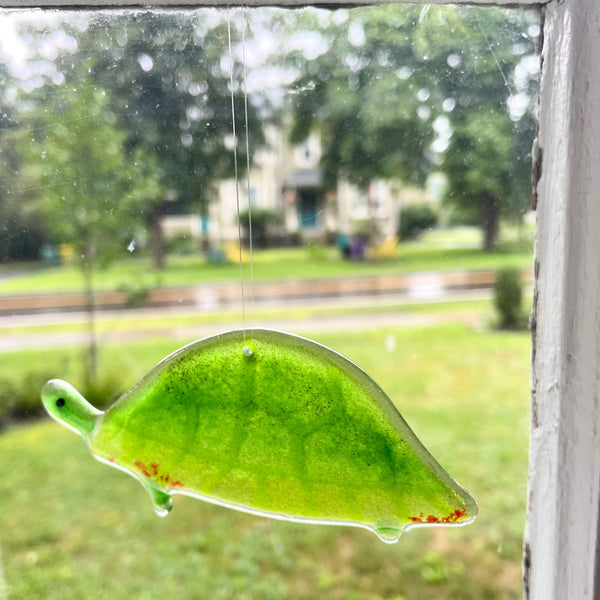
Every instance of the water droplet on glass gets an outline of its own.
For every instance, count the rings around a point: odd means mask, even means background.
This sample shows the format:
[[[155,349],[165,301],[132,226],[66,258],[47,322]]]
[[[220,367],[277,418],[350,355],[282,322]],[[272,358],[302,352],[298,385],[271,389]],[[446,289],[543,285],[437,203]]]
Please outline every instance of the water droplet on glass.
[[[139,64],[143,71],[148,72],[153,68],[153,59],[148,55],[144,53],[138,54],[137,60]]]
[[[455,108],[456,104],[456,100],[453,98],[446,98],[443,102],[442,107],[445,112],[450,112]]]
[[[392,334],[388,334],[385,339],[385,346],[386,352],[390,353],[394,351],[396,347],[396,339],[394,335]]]
[[[425,88],[421,88],[417,93],[417,99],[421,102],[425,102],[430,96],[430,91]]]
[[[447,63],[451,68],[455,69],[459,67],[462,63],[462,59],[460,55],[456,54],[450,54],[447,58]]]

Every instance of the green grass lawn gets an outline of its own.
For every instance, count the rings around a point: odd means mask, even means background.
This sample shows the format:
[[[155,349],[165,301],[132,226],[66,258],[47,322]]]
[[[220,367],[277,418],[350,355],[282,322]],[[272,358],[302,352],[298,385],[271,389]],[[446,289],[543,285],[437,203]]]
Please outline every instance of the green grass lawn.
[[[451,325],[417,329],[311,335],[353,359],[373,376],[389,394],[419,437],[444,467],[477,497],[481,512],[475,524],[462,528],[438,528],[409,531],[396,546],[385,545],[369,532],[353,528],[300,525],[254,517],[179,496],[172,513],[165,519],[156,518],[146,494],[134,479],[94,461],[80,438],[50,420],[13,428],[0,434],[0,554],[10,600],[121,599],[350,600],[510,600],[521,598],[521,541],[525,510],[529,400],[529,336],[525,333],[494,333]],[[179,345],[176,341],[156,341],[103,348],[102,369],[107,377],[117,377],[120,387],[132,385],[159,359]],[[76,374],[75,349],[2,354],[1,374],[39,366],[70,377]]]
[[[477,230],[464,229],[430,232],[417,241],[408,241],[400,244],[397,259],[374,262],[343,261],[335,247],[315,247],[257,250],[254,255],[254,274],[257,281],[357,276],[437,270],[458,270],[497,269],[503,267],[530,267],[532,260],[532,246],[530,241],[522,242],[516,239],[512,230],[508,230],[498,252],[482,253],[474,242],[480,234]],[[97,273],[97,289],[107,289],[192,285],[240,280],[239,264],[217,265],[208,263],[202,254],[186,256],[169,256],[166,269],[160,273],[153,271],[150,256],[122,258]],[[76,266],[50,267],[32,270],[29,264],[29,269],[18,275],[14,275],[14,265],[12,275],[0,281],[0,294],[46,292],[64,292],[82,289],[82,277]],[[245,265],[245,279],[250,277],[249,265]]]

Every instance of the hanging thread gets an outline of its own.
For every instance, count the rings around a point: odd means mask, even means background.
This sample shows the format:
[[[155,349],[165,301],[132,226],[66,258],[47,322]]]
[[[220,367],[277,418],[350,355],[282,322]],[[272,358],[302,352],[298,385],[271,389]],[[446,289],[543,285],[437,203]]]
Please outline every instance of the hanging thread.
[[[253,253],[252,213],[252,205],[250,191],[250,156],[249,133],[248,106],[247,81],[246,60],[246,48],[245,41],[246,19],[245,8],[242,8],[242,55],[243,75],[244,97],[245,125],[246,157],[246,183],[248,199],[248,222],[249,242],[250,264],[250,292],[252,321],[254,326],[256,316],[255,312],[254,293],[254,276]]]
[[[242,308],[242,325],[244,340],[246,344],[245,300],[242,255],[242,240],[240,212],[240,200],[238,170],[237,153],[236,117],[234,95],[234,63],[232,46],[230,9],[228,4],[227,9],[227,25],[228,43],[230,67],[230,86],[231,104],[232,124],[233,146],[234,174],[236,203],[236,208],[238,220],[239,268],[240,266],[240,281]]]
[[[236,126],[236,115],[234,95],[234,62],[231,31],[231,17],[229,4],[227,10],[227,26],[230,69],[230,84],[233,145],[234,174],[237,216],[238,220],[238,233],[239,255],[241,297],[242,303],[242,323],[244,342],[246,344],[246,306],[243,266],[242,241],[242,227],[240,215],[240,187],[238,173],[237,146],[238,142]],[[250,153],[248,107],[246,56],[245,31],[246,27],[246,19],[245,12],[242,8],[242,55],[244,106],[245,120],[246,182],[248,201],[248,229],[249,237],[250,271],[251,307],[253,323],[255,319],[254,294],[254,279],[252,225],[252,211],[250,199]],[[252,355],[251,349],[245,345],[244,353],[247,357]]]

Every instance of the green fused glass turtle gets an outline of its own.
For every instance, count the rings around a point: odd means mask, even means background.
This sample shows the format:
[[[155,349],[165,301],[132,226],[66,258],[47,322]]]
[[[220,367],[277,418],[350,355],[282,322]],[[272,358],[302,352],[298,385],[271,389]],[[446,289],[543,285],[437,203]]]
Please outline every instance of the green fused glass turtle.
[[[265,516],[307,522],[360,526],[371,530],[385,542],[396,542],[407,527],[425,524],[465,524],[474,518],[478,509],[473,498],[445,472],[418,440],[382,389],[361,369],[342,355],[308,339],[270,329],[234,330],[195,342],[169,355],[104,413],[94,408],[69,384],[60,380],[48,381],[42,392],[43,402],[50,415],[83,436],[95,457],[136,477],[149,493],[156,511],[163,516],[172,508],[172,493],[192,495],[217,504]]]

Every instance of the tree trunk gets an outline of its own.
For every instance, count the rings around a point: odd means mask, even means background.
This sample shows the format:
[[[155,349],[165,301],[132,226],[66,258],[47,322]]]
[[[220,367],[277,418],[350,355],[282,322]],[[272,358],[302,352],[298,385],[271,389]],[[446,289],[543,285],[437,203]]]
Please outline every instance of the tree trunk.
[[[164,210],[164,201],[159,201],[153,206],[151,216],[151,241],[153,249],[154,267],[157,270],[162,270],[165,266],[165,242],[161,222]]]
[[[93,244],[89,244],[86,257],[82,265],[86,298],[86,309],[88,317],[88,345],[84,359],[84,375],[86,387],[88,388],[94,385],[97,377],[98,357],[98,347],[96,327],[96,310],[94,280],[95,248]]]
[[[201,224],[200,247],[200,251],[203,252],[210,248],[209,227],[209,215],[208,206],[207,202],[202,202],[200,214],[201,214]]]
[[[482,199],[481,210],[481,225],[483,232],[483,251],[496,251],[499,232],[500,218],[500,201],[496,198],[487,196]]]
[[[0,263],[5,263],[9,261],[10,253],[10,244],[8,231],[4,230],[0,236]]]

